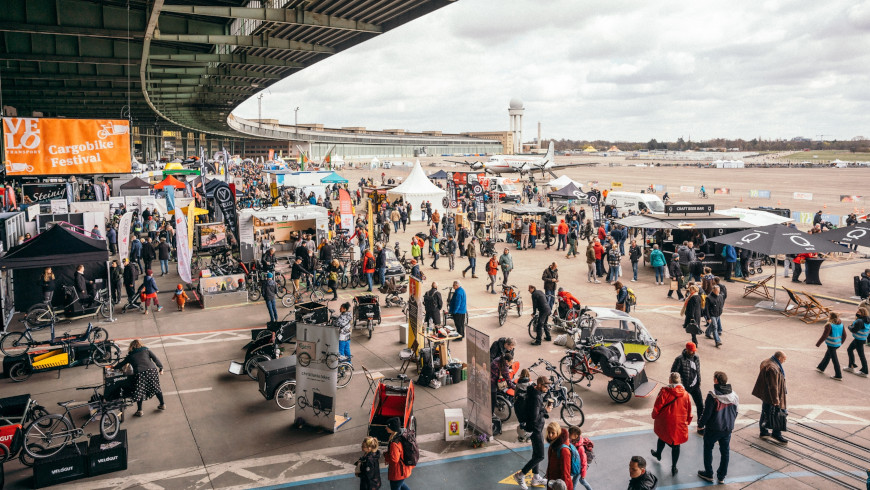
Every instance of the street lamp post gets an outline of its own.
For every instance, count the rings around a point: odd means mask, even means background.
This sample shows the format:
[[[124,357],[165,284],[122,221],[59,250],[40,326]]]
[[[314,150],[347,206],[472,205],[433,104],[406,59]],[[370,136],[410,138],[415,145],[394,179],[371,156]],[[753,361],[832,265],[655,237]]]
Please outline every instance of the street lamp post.
[[[261,92],[258,97],[258,128],[262,128],[262,112],[261,104],[263,96]]]
[[[298,134],[298,112],[300,108],[298,107],[297,106],[294,110],[294,118],[295,116],[294,123],[294,132]]]

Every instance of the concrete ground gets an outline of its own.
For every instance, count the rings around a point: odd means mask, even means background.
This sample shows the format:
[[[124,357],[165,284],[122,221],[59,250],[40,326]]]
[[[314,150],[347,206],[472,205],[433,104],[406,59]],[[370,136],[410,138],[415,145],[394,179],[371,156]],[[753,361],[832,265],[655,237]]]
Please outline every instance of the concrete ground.
[[[308,488],[357,488],[352,472],[362,438],[366,435],[371,396],[363,400],[368,387],[361,366],[393,376],[399,367],[399,326],[404,320],[399,310],[383,308],[384,322],[369,341],[360,330],[351,342],[356,374],[348,387],[339,391],[336,413],[347,413],[352,419],[334,434],[293,429],[293,411],[284,411],[260,395],[255,381],[228,373],[229,361],[242,359],[250,328],[262,327],[268,317],[263,303],[231,308],[177,312],[169,300],[177,278],[176,272],[158,280],[166,310],[156,314],[118,314],[117,322],[103,325],[124,348],[131,339],[140,338],[155,351],[167,369],[161,381],[167,400],[167,411],[156,411],[157,400],[146,401],[144,418],[128,417],[129,470],[63,485],[71,489],[275,488],[292,485]],[[850,449],[864,459],[829,462],[831,469],[800,455],[817,452],[824,444],[800,438],[812,451],[793,442],[788,449],[802,453],[794,454],[756,438],[760,402],[750,395],[760,362],[778,349],[787,352],[788,398],[791,420],[870,448],[870,411],[865,400],[869,381],[844,372],[844,381],[836,382],[814,370],[825,349],[815,347],[823,325],[810,325],[754,306],[758,298],[742,299],[742,283],[731,283],[723,321],[723,346],[717,350],[709,339],[700,342],[704,391],[711,389],[713,370],[726,371],[742,403],[732,446],[732,462],[727,488],[785,488],[834,488],[835,483],[756,448],[754,444],[806,466],[831,473],[836,469],[855,471],[870,459],[866,450]],[[505,425],[505,433],[483,449],[472,449],[467,442],[443,442],[443,409],[466,407],[466,384],[460,383],[435,390],[419,387],[414,408],[423,458],[408,483],[413,488],[496,488],[530,456],[528,445],[515,443],[515,417]],[[634,454],[648,456],[655,442],[650,415],[654,398],[638,399],[616,406],[606,395],[606,378],[598,377],[590,384],[573,387],[584,400],[584,433],[596,441],[596,462],[590,467],[588,479],[594,488],[626,488],[628,458]],[[447,259],[440,259],[439,270],[423,267],[429,282],[437,280],[442,287],[459,278],[469,295],[470,325],[494,337],[511,336],[518,338],[517,358],[524,367],[541,357],[557,363],[565,349],[549,343],[533,348],[527,333],[529,308],[518,318],[512,310],[505,325],[498,327],[495,310],[499,298],[484,291],[483,260],[478,263],[478,280],[447,270]],[[632,314],[642,320],[662,348],[662,359],[645,367],[650,379],[664,384],[673,358],[679,355],[688,337],[681,328],[680,301],[666,298],[667,286],[655,286],[651,269],[641,267],[639,283],[630,283],[638,296],[639,306]],[[615,295],[612,285],[586,283],[584,259],[568,259],[551,249],[517,251],[510,247],[517,267],[509,281],[521,288],[526,306],[530,306],[526,285],[540,285],[543,268],[554,260],[559,264],[560,284],[588,305],[613,307]],[[59,411],[56,402],[82,397],[74,388],[102,382],[99,369],[78,367],[55,373],[38,374],[22,384],[0,379],[2,397],[28,393],[51,411]],[[851,277],[869,266],[867,259],[829,259],[821,269],[822,286],[798,285],[801,289],[839,299],[823,301],[848,317],[853,316]],[[707,484],[694,475],[700,467],[700,437],[693,433],[682,453],[678,476],[670,476],[667,449],[662,463],[650,462],[650,469],[660,477],[660,488],[693,488]],[[29,488],[31,471],[15,461],[6,464],[7,488]],[[397,238],[404,246],[412,232],[423,231],[424,224],[416,222]],[[463,341],[452,344],[453,357],[467,359]],[[839,476],[847,485],[864,488],[858,477]],[[816,437],[824,443],[844,448],[837,438]],[[348,289],[339,294],[342,303],[360,292]],[[796,431],[812,435],[808,429],[794,425]],[[845,366],[845,349],[841,349],[840,361]],[[623,270],[632,269],[626,259]]]

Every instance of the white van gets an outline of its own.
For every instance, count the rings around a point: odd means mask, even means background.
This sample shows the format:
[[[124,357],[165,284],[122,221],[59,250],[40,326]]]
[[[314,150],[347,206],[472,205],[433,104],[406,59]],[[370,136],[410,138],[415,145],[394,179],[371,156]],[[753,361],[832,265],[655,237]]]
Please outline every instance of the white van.
[[[490,183],[490,189],[495,189],[498,193],[499,199],[504,202],[520,202],[522,197],[521,190],[516,183],[516,179],[509,179],[505,177],[487,177]],[[467,178],[469,182],[476,182],[478,179],[477,174],[469,173]]]
[[[609,204],[617,208],[620,214],[627,214],[632,211],[637,214],[648,211],[654,213],[665,213],[664,202],[657,196],[653,194],[629,192],[618,192],[610,191],[605,199],[605,204]]]

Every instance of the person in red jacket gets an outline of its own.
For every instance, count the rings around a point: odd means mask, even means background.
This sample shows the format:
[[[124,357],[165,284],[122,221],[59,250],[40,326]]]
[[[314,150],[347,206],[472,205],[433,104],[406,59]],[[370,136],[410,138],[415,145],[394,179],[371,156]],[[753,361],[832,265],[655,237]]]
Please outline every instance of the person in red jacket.
[[[403,461],[403,448],[399,438],[403,429],[401,424],[401,420],[397,417],[393,417],[387,421],[386,429],[389,435],[388,449],[385,455],[385,460],[388,466],[388,478],[391,490],[411,490],[404,482],[412,474],[412,467],[405,465]]]
[[[557,251],[567,249],[567,240],[568,226],[564,219],[561,219],[557,227],[557,233],[558,237],[557,246]]]
[[[650,453],[660,462],[662,451],[666,445],[672,448],[672,476],[677,474],[677,464],[680,454],[680,445],[688,441],[689,425],[692,420],[692,410],[691,399],[688,393],[681,384],[681,377],[679,373],[671,373],[669,379],[669,385],[661,389],[655,402],[652,414],[654,421],[654,432],[658,437],[657,448]]]
[[[375,269],[376,262],[371,250],[366,250],[363,260],[363,271],[366,277],[368,285],[368,292],[372,292],[373,288],[373,276]]]
[[[586,480],[586,478],[588,467],[588,456],[583,444],[584,439],[581,428],[577,426],[571,426],[568,430],[571,444],[573,444],[578,452],[580,459],[581,472],[573,477],[572,483],[575,488],[579,488],[578,484],[582,485],[586,490],[593,490]]]
[[[596,266],[596,273],[597,277],[603,277],[604,275],[603,259],[605,251],[605,248],[601,244],[601,239],[595,239],[594,243],[593,248],[595,254]]]
[[[546,477],[548,481],[561,480],[565,485],[566,490],[573,490],[573,479],[571,473],[571,451],[568,446],[570,443],[568,430],[561,428],[557,422],[550,422],[546,429],[546,439],[550,444],[548,451],[548,461],[546,473]]]

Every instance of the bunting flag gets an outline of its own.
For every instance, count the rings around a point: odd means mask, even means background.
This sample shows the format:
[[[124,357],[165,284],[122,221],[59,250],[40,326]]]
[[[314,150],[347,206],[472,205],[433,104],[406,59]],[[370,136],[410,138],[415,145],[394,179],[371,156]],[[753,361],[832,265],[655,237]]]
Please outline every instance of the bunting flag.
[[[186,217],[183,213],[177,212],[174,216],[176,228],[176,243],[178,272],[181,279],[184,283],[188,284],[192,283],[191,270],[191,248],[189,242],[188,226]]]
[[[339,189],[339,214],[341,222],[341,228],[347,230],[351,235],[354,225],[354,215],[351,197],[347,190],[343,189]]]
[[[193,248],[193,232],[195,217],[195,211],[196,209],[195,202],[191,202],[188,206],[187,216],[188,236],[188,243],[191,251]]]
[[[171,211],[175,209],[175,188],[171,186],[164,186],[166,205],[167,211]]]
[[[122,260],[129,257],[129,251],[131,228],[133,213],[128,211],[127,213],[123,214],[119,222],[118,234],[117,238],[118,242],[119,258]]]

